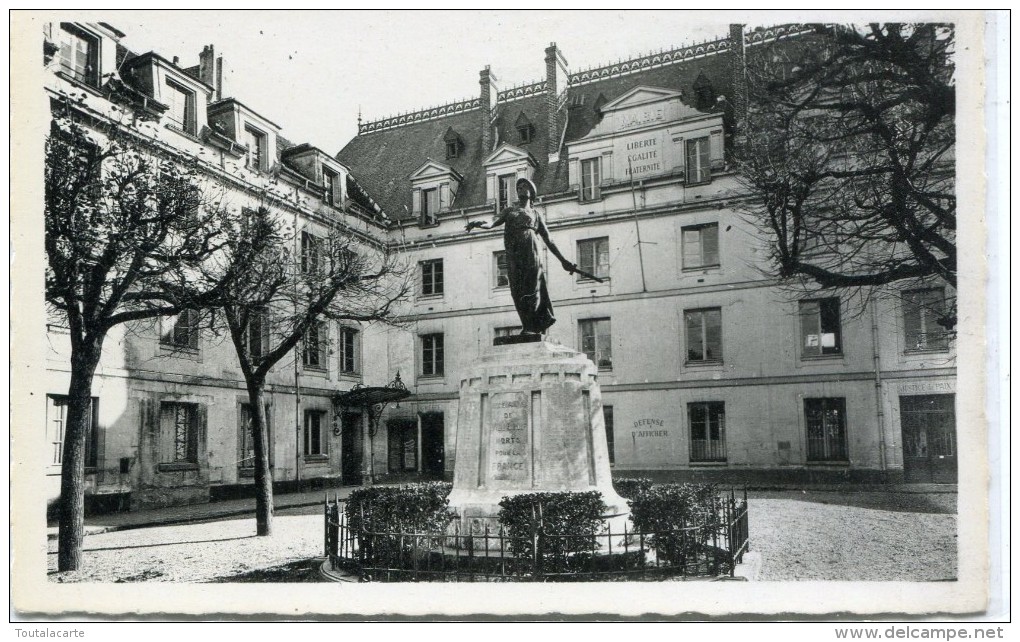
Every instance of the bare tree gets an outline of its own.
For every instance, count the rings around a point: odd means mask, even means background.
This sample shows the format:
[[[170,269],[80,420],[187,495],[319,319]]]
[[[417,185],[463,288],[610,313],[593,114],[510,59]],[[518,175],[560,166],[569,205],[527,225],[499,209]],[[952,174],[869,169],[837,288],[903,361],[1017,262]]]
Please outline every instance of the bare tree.
[[[823,288],[835,288],[866,296],[870,289],[906,279],[931,278],[956,287],[956,205],[953,160],[955,142],[954,34],[952,24],[872,24],[864,27],[816,25],[808,38],[777,42],[752,53],[747,64],[748,115],[736,148],[741,177],[753,196],[748,209],[752,220],[769,242],[769,274],[787,282],[807,279]],[[955,305],[941,312],[940,323],[949,329],[955,325]]]
[[[62,462],[59,513],[58,570],[65,571],[79,569],[83,536],[85,451],[93,380],[107,334],[114,326],[215,305],[226,285],[240,273],[237,266],[246,263],[245,253],[260,252],[260,240],[252,238],[228,258],[241,262],[232,266],[224,255],[225,241],[240,234],[239,221],[206,201],[198,168],[189,159],[173,158],[147,147],[123,125],[108,124],[89,131],[66,115],[57,114],[45,144],[45,246],[47,257],[45,288],[47,305],[69,327],[71,372]]]
[[[245,279],[232,282],[225,300],[224,315],[246,384],[251,411],[250,426],[253,447],[257,534],[263,536],[272,535],[273,509],[272,479],[269,463],[269,440],[264,398],[267,375],[279,361],[298,347],[315,354],[324,346],[328,335],[319,325],[325,320],[356,323],[394,322],[393,307],[405,298],[410,288],[407,272],[383,247],[359,246],[352,232],[339,222],[332,222],[322,235],[288,229],[265,208],[248,212],[249,220],[272,238],[273,242],[248,264]]]

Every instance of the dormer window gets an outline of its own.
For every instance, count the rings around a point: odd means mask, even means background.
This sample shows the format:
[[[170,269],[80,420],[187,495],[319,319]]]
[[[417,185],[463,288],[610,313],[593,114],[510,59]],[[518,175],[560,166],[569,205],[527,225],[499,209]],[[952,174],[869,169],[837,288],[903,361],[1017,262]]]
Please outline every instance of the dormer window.
[[[59,38],[61,71],[77,81],[99,87],[99,39],[83,31],[68,23],[62,23]]]
[[[168,106],[167,116],[172,126],[181,131],[191,134],[196,133],[195,102],[195,93],[168,79],[166,82],[167,86],[166,99]]]
[[[427,159],[418,169],[411,174],[411,207],[412,213],[422,227],[439,225],[439,215],[444,212],[449,212],[457,197],[463,177],[449,165],[442,162]]]
[[[535,127],[530,124],[517,127],[519,139],[521,144],[525,144],[529,143],[533,140],[535,133]]]
[[[325,168],[323,168],[323,182],[324,186],[326,203],[331,206],[335,206],[338,204],[336,191],[339,181],[339,177],[336,173]]]
[[[245,125],[245,142],[248,149],[246,161],[247,167],[256,171],[263,171],[265,168],[267,137],[265,133],[260,131],[249,125]]]
[[[515,127],[517,131],[518,139],[519,144],[529,144],[534,138],[535,132],[535,128],[528,118],[525,113],[522,112],[515,121]]]
[[[464,147],[463,141],[458,133],[451,127],[449,128],[444,136],[445,147],[446,151],[446,159],[453,159],[459,157]]]
[[[695,106],[698,110],[705,111],[711,110],[715,107],[716,101],[716,94],[712,83],[702,71],[693,83],[692,87],[695,99]]]
[[[509,207],[512,203],[512,199],[515,194],[515,190],[516,174],[507,174],[499,176],[499,185],[498,208],[501,211]]]
[[[439,188],[421,189],[421,225],[433,225],[438,222],[437,217],[440,207],[439,192]]]

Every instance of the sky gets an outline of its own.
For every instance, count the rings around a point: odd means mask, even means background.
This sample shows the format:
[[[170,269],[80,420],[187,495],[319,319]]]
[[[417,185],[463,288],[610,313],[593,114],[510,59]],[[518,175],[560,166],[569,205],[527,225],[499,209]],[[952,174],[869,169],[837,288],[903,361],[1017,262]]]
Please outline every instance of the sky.
[[[729,22],[744,22],[748,28],[812,19],[847,21],[881,18],[880,12],[870,11],[865,15],[848,12],[807,15],[805,11],[556,10],[384,11],[189,11],[112,10],[101,12],[60,12],[59,19],[106,21],[127,34],[122,43],[137,54],[152,50],[171,60],[178,55],[182,67],[196,66],[201,48],[211,43],[231,71],[226,92],[282,127],[282,135],[295,143],[310,143],[333,155],[357,134],[358,112],[368,121],[475,97],[479,94],[479,72],[489,64],[501,89],[545,79],[544,49],[555,41],[574,72],[657,51],[727,36]],[[897,11],[894,16],[903,20],[908,12]]]
[[[545,79],[544,49],[556,41],[572,72],[664,49],[726,36],[729,19],[740,20],[745,14],[692,16],[692,11],[401,11],[272,12],[268,11],[164,12],[112,11],[92,15],[127,33],[122,43],[137,54],[152,50],[169,59],[179,55],[182,67],[194,66],[204,45],[212,44],[231,71],[226,92],[281,126],[283,136],[296,143],[308,142],[333,155],[356,134],[359,110],[367,121],[478,96],[480,71],[489,64],[501,89]]]

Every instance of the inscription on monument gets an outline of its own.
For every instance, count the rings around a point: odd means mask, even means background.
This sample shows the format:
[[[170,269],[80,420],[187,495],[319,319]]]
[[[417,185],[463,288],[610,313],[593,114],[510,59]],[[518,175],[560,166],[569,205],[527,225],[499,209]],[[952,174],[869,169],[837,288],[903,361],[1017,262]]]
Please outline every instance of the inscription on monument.
[[[531,456],[528,425],[528,396],[526,392],[494,393],[491,399],[490,421],[491,431],[489,460],[490,464],[489,479],[526,484],[530,483],[531,465]]]

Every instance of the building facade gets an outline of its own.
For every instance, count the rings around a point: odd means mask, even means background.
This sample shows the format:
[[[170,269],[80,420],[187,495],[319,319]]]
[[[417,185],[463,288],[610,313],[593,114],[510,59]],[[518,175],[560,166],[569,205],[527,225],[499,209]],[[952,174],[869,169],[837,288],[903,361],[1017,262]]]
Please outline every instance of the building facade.
[[[311,480],[350,482],[452,478],[461,377],[498,336],[520,329],[508,288],[500,230],[465,232],[465,223],[490,217],[513,202],[516,178],[530,178],[539,188],[538,208],[561,252],[603,282],[568,274],[547,261],[547,277],[557,319],[547,338],[586,353],[599,367],[614,475],[730,481],[955,480],[955,351],[929,311],[952,293],[931,282],[904,283],[856,310],[831,291],[798,296],[762,275],[767,248],[740,208],[747,197],[732,160],[733,141],[747,105],[741,80],[746,59],[778,39],[797,39],[804,30],[796,25],[748,32],[734,24],[722,39],[576,72],[554,43],[535,59],[543,80],[501,90],[495,70],[483,68],[476,99],[359,125],[359,133],[336,156],[281,138],[279,126],[226,93],[224,64],[208,46],[190,69],[152,54],[135,55],[120,45],[121,32],[105,24],[49,24],[46,34],[50,104],[98,121],[129,109],[151,112],[146,143],[199,156],[209,179],[241,206],[269,205],[308,233],[341,220],[367,251],[395,250],[415,272],[416,291],[401,311],[401,327],[327,325],[272,374],[268,390],[273,476],[280,485]],[[244,490],[251,482],[247,397],[230,341],[197,331],[186,315],[145,328],[127,328],[109,339],[95,387],[88,490],[99,504],[104,496],[131,507],[199,501]],[[49,329],[46,423],[50,475],[59,475],[62,405],[68,379],[66,340],[56,324]],[[399,376],[412,394],[382,409],[338,406],[337,396],[359,384],[380,386]],[[369,420],[370,410],[383,412],[377,424]]]
[[[512,203],[516,178],[530,178],[538,186],[538,208],[561,252],[603,282],[565,273],[547,260],[547,279],[557,318],[548,339],[584,352],[599,366],[614,475],[731,481],[955,480],[955,358],[950,339],[931,319],[949,294],[940,284],[904,281],[864,306],[845,301],[835,292],[792,293],[761,274],[769,250],[741,210],[748,196],[732,160],[733,142],[748,105],[742,80],[748,56],[763,55],[770,44],[804,37],[811,29],[796,25],[749,31],[732,24],[728,37],[601,67],[574,72],[555,43],[534,57],[544,79],[500,90],[495,69],[481,70],[479,98],[361,124],[358,134],[337,156],[399,222],[389,241],[418,268],[419,288],[405,314],[414,330],[386,335],[390,364],[413,370],[413,397],[385,414],[386,435],[378,436],[376,467],[395,475],[453,468],[458,393],[463,375],[499,334],[517,331],[518,322],[507,285],[500,230],[464,232],[466,222],[488,218]],[[442,462],[414,461],[401,452],[445,452]]]

